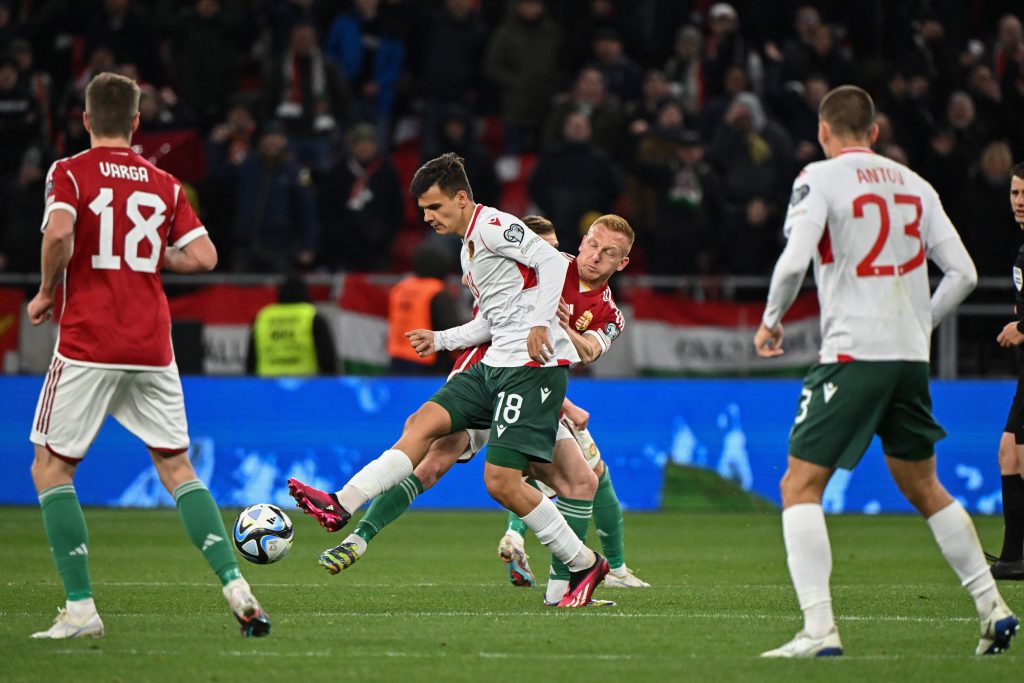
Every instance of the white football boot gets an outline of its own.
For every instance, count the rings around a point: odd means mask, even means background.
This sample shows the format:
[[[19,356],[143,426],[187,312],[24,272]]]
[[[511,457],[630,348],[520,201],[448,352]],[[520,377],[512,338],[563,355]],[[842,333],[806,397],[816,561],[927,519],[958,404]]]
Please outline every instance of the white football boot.
[[[262,637],[270,634],[270,623],[269,618],[253,595],[247,582],[243,579],[236,579],[223,586],[222,592],[239,624],[242,635],[248,637]]]
[[[649,588],[650,584],[636,576],[633,571],[623,564],[622,566],[611,570],[605,577],[604,582],[605,587],[612,588]]]
[[[976,650],[976,655],[999,654],[1009,649],[1011,641],[1019,629],[1020,623],[1017,617],[1011,612],[1006,604],[1002,600],[994,604],[987,615],[981,619],[981,635]]]
[[[104,633],[104,625],[94,606],[90,609],[60,608],[52,626],[48,630],[32,633],[32,639],[68,639],[86,637],[102,637]]]
[[[806,658],[839,656],[843,655],[843,648],[837,630],[834,626],[825,636],[818,638],[812,638],[805,631],[801,631],[789,642],[778,648],[764,652],[759,656],[767,658]]]

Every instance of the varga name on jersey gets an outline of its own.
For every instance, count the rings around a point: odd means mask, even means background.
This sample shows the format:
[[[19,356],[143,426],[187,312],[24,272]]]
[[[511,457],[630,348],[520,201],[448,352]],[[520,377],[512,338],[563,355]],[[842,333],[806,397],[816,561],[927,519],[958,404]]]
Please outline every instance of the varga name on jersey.
[[[148,170],[144,167],[132,166],[107,162],[99,162],[99,170],[102,175],[106,177],[144,182],[149,182]]]

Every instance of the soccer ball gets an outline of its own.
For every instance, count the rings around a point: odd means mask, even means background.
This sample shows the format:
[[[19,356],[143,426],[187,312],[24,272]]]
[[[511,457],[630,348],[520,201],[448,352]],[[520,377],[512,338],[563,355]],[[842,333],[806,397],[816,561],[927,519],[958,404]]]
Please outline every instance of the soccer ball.
[[[241,556],[254,563],[267,564],[275,562],[286,556],[291,547],[294,531],[291,520],[280,508],[271,504],[261,503],[250,506],[242,511],[233,525],[232,536],[236,548]]]

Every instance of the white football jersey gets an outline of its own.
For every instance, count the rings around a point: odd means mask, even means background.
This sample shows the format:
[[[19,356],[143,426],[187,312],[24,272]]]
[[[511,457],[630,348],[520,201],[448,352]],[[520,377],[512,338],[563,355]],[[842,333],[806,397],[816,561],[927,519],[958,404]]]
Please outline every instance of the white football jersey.
[[[821,311],[822,342],[820,363],[854,360],[928,360],[932,327],[927,257],[934,246],[948,239],[960,239],[932,186],[909,168],[864,148],[845,148],[837,157],[808,165],[794,183],[784,231],[788,239],[794,230],[813,231],[819,245],[812,261]]]
[[[568,365],[578,363],[580,358],[570,340],[557,322],[557,306],[564,282],[568,263],[563,255],[530,230],[515,216],[478,204],[465,235],[461,252],[462,266],[472,292],[478,303],[479,313],[489,324],[492,344],[480,362],[494,367],[513,367],[539,364],[530,358],[527,349],[527,337],[532,327],[546,325],[554,353],[545,366]],[[542,271],[552,274],[549,279],[539,275]]]

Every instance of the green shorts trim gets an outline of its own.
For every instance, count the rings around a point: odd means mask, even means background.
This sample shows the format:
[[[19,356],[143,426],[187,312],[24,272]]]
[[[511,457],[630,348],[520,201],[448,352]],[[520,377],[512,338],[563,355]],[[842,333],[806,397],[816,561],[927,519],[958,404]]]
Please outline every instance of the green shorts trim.
[[[830,468],[854,469],[876,434],[880,437],[883,451],[887,456],[910,461],[925,460],[934,455],[934,444],[947,435],[933,417],[928,381],[929,365],[923,362],[897,361],[855,361],[816,365],[806,374],[789,440],[789,453],[799,459]]]
[[[448,411],[452,421],[452,431],[469,428],[478,429],[490,428],[488,453],[495,446],[522,454],[526,459],[548,462],[552,461],[552,451],[558,428],[558,420],[568,381],[568,367],[494,367],[477,363],[464,372],[456,374],[429,399]]]

